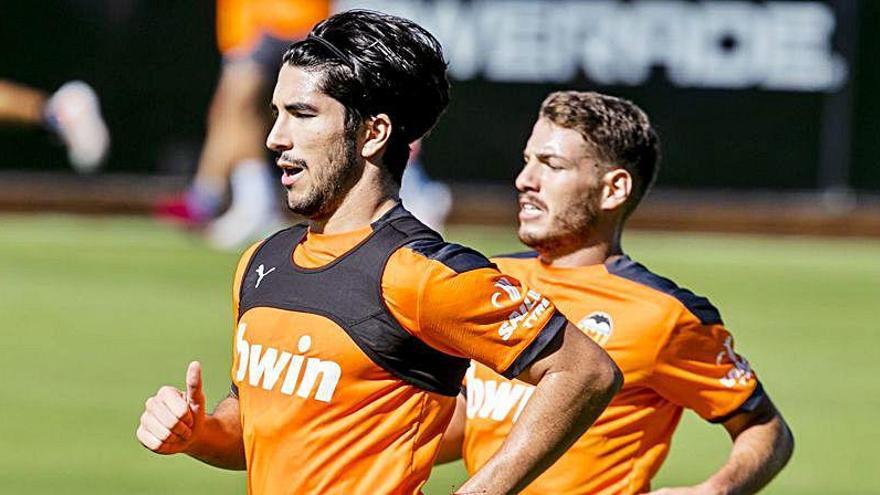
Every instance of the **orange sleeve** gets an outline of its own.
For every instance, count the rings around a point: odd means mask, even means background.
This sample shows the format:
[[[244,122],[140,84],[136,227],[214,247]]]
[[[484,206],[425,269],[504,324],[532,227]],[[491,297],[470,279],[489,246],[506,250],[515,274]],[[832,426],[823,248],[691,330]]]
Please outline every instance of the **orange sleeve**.
[[[722,422],[732,413],[742,408],[748,409],[759,400],[762,390],[758,381],[747,360],[734,352],[733,336],[720,324],[704,325],[690,313],[686,313],[671,332],[659,352],[651,379],[655,390],[672,402],[693,410],[703,418],[715,422]]]
[[[277,38],[290,40],[304,38],[316,24],[330,15],[331,11],[331,2],[327,0],[264,0],[260,3],[259,22],[260,26],[269,31]]]
[[[249,50],[258,40],[261,35],[270,34],[274,37],[283,40],[297,40],[305,37],[316,24],[331,15],[331,1],[324,0],[217,0],[216,22],[217,44],[221,52],[225,54],[232,52]]]
[[[217,0],[216,21],[216,33],[218,49],[225,54],[234,50],[243,49],[253,42],[259,33],[259,29],[256,23],[255,15],[251,0]]]
[[[429,345],[445,353],[471,358],[510,378],[517,376],[527,367],[567,322],[549,300],[512,277],[501,274],[495,265],[475,251],[454,244],[438,243],[414,249],[403,248],[394,253],[386,266],[382,281],[383,295],[389,309],[405,329]]]

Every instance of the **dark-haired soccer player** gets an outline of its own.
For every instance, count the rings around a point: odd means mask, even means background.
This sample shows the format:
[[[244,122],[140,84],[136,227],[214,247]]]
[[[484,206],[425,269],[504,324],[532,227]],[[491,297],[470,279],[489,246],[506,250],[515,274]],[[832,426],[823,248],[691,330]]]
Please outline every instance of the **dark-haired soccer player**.
[[[521,489],[559,456],[599,414],[621,384],[619,371],[603,350],[564,319],[543,295],[500,273],[483,255],[443,240],[397,204],[396,192],[412,143],[429,131],[448,103],[447,67],[435,37],[410,21],[373,12],[351,11],[328,18],[285,54],[272,101],[277,117],[266,144],[277,153],[289,208],[311,221],[278,233],[246,251],[235,275],[234,304],[236,314],[231,394],[206,416],[199,363],[190,363],[185,393],[166,386],[148,401],[136,435],[145,446],[159,453],[185,453],[218,467],[247,468],[249,493],[344,494],[417,494],[427,478],[471,357],[501,374],[536,384],[533,400],[499,452],[461,488],[461,493],[506,494]]]
[[[562,313],[609,353],[624,373],[625,385],[596,423],[561,459],[523,492],[530,494],[644,494],[669,450],[670,440],[684,408],[692,409],[706,420],[723,425],[734,441],[728,462],[705,482],[693,487],[659,490],[665,494],[751,494],[767,484],[785,465],[794,447],[791,433],[745,359],[734,353],[732,337],[723,325],[719,312],[709,301],[652,272],[623,253],[620,240],[624,224],[648,189],[657,172],[659,141],[645,113],[629,101],[591,92],[559,92],[551,94],[544,102],[524,152],[524,166],[516,180],[519,197],[519,237],[533,252],[493,259],[500,269],[551,298]],[[466,375],[466,398],[460,397],[456,415],[443,441],[441,462],[463,457],[469,472],[476,472],[488,461],[523,419],[524,407],[536,398],[532,386],[500,375],[476,362]]]

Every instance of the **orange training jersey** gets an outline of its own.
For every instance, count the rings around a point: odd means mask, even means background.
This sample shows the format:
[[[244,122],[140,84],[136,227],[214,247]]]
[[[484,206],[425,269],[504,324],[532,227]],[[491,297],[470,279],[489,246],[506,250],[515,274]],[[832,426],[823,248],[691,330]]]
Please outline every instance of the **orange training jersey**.
[[[348,495],[417,494],[427,478],[470,359],[478,360],[493,370],[511,377],[520,373],[567,322],[544,297],[511,278],[502,276],[487,259],[467,248],[445,242],[398,205],[367,229],[339,235],[317,235],[301,225],[280,232],[244,254],[237,270],[234,297],[237,321],[233,341],[232,390],[238,394],[248,472],[248,491],[252,494],[343,494]]]
[[[217,0],[216,25],[218,47],[222,53],[237,51],[246,51],[253,47],[261,35],[269,35],[282,40],[294,40],[304,38],[313,26],[330,15],[331,2],[327,0]]]
[[[722,421],[736,410],[753,408],[763,392],[746,360],[735,354],[731,335],[724,328],[718,312],[707,299],[697,296],[624,256],[604,264],[575,268],[553,268],[532,255],[492,259],[501,270],[551,298],[563,314],[609,353],[624,374],[624,386],[603,414],[563,457],[523,492],[529,494],[633,494],[648,491],[651,478],[657,472],[668,451],[671,438],[684,408],[690,408],[709,421]],[[463,454],[468,471],[474,473],[500,446],[534,389],[525,383],[509,380],[476,362],[466,374],[467,416]]]

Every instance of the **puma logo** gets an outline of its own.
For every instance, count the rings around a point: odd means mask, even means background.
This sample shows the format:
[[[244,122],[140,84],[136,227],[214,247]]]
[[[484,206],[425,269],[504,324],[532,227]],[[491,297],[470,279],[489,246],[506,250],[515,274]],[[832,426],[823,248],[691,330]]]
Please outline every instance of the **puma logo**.
[[[258,278],[255,284],[255,288],[258,288],[261,282],[265,276],[272,272],[277,268],[273,267],[266,271],[265,266],[261,264],[255,270],[258,276]]]

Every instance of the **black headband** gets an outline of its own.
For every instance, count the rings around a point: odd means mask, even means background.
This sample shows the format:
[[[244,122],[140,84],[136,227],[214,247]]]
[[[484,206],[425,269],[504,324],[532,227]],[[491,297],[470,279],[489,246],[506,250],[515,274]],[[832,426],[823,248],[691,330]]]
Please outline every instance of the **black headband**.
[[[355,72],[355,64],[347,55],[327,40],[319,36],[310,33],[307,37],[307,40],[312,40],[319,43],[329,50],[342,62],[354,72]]]

